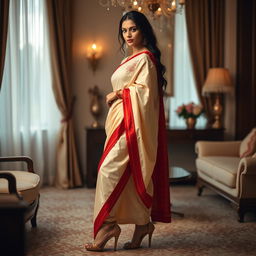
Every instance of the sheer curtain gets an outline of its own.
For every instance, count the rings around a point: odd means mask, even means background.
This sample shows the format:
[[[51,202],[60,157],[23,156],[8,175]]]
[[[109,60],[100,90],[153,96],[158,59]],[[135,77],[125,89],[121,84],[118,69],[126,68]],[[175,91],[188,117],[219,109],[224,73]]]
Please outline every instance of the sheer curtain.
[[[174,46],[174,96],[170,98],[170,120],[169,124],[171,128],[184,128],[186,127],[185,123],[183,119],[178,117],[175,111],[178,106],[192,102],[199,104],[199,99],[196,90],[195,83],[190,55],[188,42],[185,15],[184,13],[180,15],[179,14],[175,15]],[[202,115],[197,121],[196,129],[197,128],[205,127],[206,121]]]
[[[60,126],[60,115],[53,96],[52,87],[48,41],[47,20],[45,1],[37,0],[10,0],[9,25],[5,65],[3,77],[3,82],[0,97],[0,152],[2,156],[15,155],[28,155],[34,160],[35,170],[41,177],[44,184],[52,184],[55,172],[57,134]]]

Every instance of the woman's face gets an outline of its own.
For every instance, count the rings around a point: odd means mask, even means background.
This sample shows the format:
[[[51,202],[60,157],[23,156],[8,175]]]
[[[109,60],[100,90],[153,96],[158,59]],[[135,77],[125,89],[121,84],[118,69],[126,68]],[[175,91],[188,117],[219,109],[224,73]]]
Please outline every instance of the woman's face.
[[[141,31],[139,30],[138,29],[135,23],[131,20],[125,20],[122,24],[122,34],[124,39],[128,46],[133,47],[139,47],[143,46],[143,39]]]

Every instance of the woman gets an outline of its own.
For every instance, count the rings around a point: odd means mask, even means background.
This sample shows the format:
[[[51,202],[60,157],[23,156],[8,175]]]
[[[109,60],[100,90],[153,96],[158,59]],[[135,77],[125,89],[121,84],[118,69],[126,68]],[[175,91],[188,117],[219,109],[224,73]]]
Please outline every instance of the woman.
[[[122,50],[125,44],[132,49],[132,55],[123,60],[110,79],[114,90],[106,96],[106,102],[110,107],[106,122],[106,130],[107,138],[105,144],[104,152],[99,164],[94,211],[94,242],[85,245],[86,249],[92,251],[102,251],[108,240],[114,237],[115,241],[114,249],[116,250],[117,241],[121,231],[119,224],[135,224],[135,229],[132,240],[124,245],[124,249],[132,249],[139,248],[144,236],[149,235],[149,247],[151,243],[151,239],[154,227],[151,221],[170,222],[170,205],[168,175],[168,162],[165,131],[165,125],[162,95],[163,89],[166,85],[166,81],[163,76],[165,69],[160,60],[161,53],[157,47],[156,37],[148,20],[142,13],[132,11],[125,14],[122,18],[119,25],[119,38]]]

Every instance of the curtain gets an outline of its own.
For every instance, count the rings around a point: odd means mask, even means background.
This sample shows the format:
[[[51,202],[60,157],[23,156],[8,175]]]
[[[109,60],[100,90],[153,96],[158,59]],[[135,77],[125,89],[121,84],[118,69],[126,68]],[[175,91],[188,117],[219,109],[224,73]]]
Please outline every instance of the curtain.
[[[195,1],[191,0],[187,0],[185,9],[189,43],[193,68],[197,91],[200,100],[204,106],[208,120],[210,126],[212,119],[209,107],[205,99],[201,94],[202,88],[207,75],[208,69],[212,67],[223,67],[224,63],[224,31],[225,1],[221,0],[199,0]]]
[[[5,58],[6,46],[7,37],[8,23],[9,4],[9,0],[4,0],[0,1],[0,88],[1,90],[2,79],[4,67]]]
[[[249,133],[252,128],[256,127],[256,47],[256,2],[253,0],[241,1],[243,0],[238,0],[237,3],[237,64],[236,97],[236,139],[242,139]]]
[[[35,170],[40,176],[43,183],[49,185],[53,184],[55,173],[56,146],[59,127],[60,114],[58,110],[53,96],[50,65],[49,48],[49,41],[47,27],[47,19],[45,1],[37,0],[10,0],[9,20],[9,24],[3,82],[0,97],[0,152],[2,156],[13,155],[27,155],[33,158]]]
[[[70,84],[71,74],[70,58],[71,48],[71,25],[70,23],[71,1],[67,0],[47,0],[47,4],[51,42],[51,59],[53,74],[53,88],[56,101],[59,109],[62,115],[61,129],[59,135],[57,153],[57,163],[56,186],[63,188],[69,188],[82,185],[81,175],[79,170],[74,135],[74,131],[72,118],[74,101],[74,97],[72,97],[71,82]]]
[[[174,70],[174,96],[170,98],[170,115],[169,126],[172,128],[185,128],[186,126],[184,119],[178,117],[177,113],[175,111],[179,106],[193,102],[199,104],[200,101],[197,94],[190,55],[187,34],[186,21],[185,14],[180,15],[175,15],[175,24],[174,47],[174,62],[175,64],[173,68]],[[196,128],[205,127],[205,118],[202,116],[200,116],[197,121]]]

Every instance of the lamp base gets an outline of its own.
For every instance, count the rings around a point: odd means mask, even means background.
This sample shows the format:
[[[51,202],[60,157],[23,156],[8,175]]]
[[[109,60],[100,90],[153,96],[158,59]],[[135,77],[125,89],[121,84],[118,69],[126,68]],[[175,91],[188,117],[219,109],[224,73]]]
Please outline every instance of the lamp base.
[[[221,124],[220,120],[215,120],[213,124],[212,125],[213,130],[214,129],[218,129],[222,128],[222,122]]]
[[[96,120],[91,124],[92,129],[93,128],[97,128],[101,127],[100,123]]]
[[[223,124],[222,126],[222,112],[223,108],[221,104],[220,95],[220,93],[218,93],[217,95],[216,93],[216,98],[215,103],[213,107],[214,121],[212,125],[213,130],[214,129],[218,129],[222,128]]]

